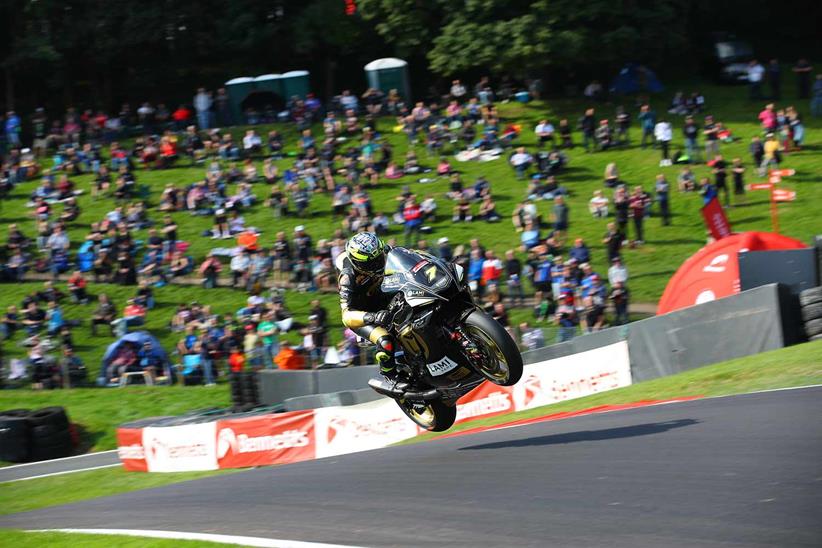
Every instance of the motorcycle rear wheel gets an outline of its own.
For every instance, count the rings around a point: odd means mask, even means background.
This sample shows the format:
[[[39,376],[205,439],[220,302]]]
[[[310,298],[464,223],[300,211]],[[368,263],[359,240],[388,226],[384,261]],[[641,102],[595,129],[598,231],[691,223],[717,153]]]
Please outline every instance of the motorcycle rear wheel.
[[[482,359],[472,360],[478,372],[491,382],[501,386],[511,386],[520,380],[523,372],[523,366],[522,357],[516,344],[505,329],[491,317],[478,309],[466,318],[464,328],[465,332],[477,346],[482,355]]]
[[[414,402],[404,399],[400,399],[395,401],[406,415],[414,422],[421,427],[429,431],[435,432],[439,432],[447,430],[454,424],[456,417],[456,406],[449,406],[440,400],[431,400],[424,402]]]

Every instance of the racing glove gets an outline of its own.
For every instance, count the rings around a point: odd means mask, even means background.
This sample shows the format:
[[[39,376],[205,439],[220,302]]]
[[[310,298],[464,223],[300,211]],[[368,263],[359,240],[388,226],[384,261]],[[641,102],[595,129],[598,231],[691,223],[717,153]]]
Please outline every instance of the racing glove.
[[[365,324],[374,325],[385,327],[389,325],[391,321],[390,314],[387,310],[381,310],[376,312],[368,312],[363,316],[363,320]]]

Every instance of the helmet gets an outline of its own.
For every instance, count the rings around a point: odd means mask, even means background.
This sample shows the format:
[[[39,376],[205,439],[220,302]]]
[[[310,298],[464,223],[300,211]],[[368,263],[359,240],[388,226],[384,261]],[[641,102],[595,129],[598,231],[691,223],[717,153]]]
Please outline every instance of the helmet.
[[[373,233],[369,232],[363,232],[355,235],[346,243],[346,252],[355,270],[358,272],[369,275],[381,275],[384,269],[386,260],[386,252],[384,243]]]

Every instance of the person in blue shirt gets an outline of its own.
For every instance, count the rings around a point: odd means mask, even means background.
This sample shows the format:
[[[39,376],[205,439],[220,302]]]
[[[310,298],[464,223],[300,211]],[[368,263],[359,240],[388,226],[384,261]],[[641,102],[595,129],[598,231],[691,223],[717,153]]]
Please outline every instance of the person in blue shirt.
[[[552,267],[551,268],[551,274],[552,292],[555,297],[560,295],[561,289],[565,279],[564,275],[565,269],[561,256],[556,256]]]
[[[522,233],[521,234],[521,242],[523,250],[529,250],[539,244],[540,240],[540,232],[538,227],[530,220],[528,220]]]
[[[577,238],[574,243],[574,245],[569,252],[569,256],[574,259],[580,264],[586,263],[590,262],[591,257],[589,249],[582,238]]]
[[[706,205],[719,195],[716,187],[712,184],[709,178],[705,177],[700,182],[700,188],[699,192],[703,199],[703,205]]]
[[[13,147],[19,146],[20,142],[21,122],[19,116],[13,111],[8,111],[7,113],[5,125],[5,130],[7,142]]]
[[[473,290],[479,291],[481,287],[479,283],[482,273],[482,266],[484,262],[484,257],[479,249],[473,249],[471,252],[468,268],[467,278],[470,286]]]
[[[62,311],[58,304],[54,301],[48,302],[47,317],[47,331],[49,336],[55,336],[60,330],[64,324],[64,320]]]
[[[655,143],[654,138],[654,129],[656,125],[656,113],[646,104],[641,106],[640,112],[638,117],[642,131],[641,144],[641,148],[646,148],[646,142],[650,140],[652,147]]]

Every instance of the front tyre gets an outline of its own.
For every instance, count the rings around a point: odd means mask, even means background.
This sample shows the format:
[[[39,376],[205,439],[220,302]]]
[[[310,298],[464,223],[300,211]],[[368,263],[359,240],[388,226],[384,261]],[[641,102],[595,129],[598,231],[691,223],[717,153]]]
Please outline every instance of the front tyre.
[[[492,383],[502,386],[511,386],[520,380],[523,372],[523,366],[522,357],[517,346],[508,333],[499,323],[482,311],[478,310],[471,313],[466,319],[464,325],[464,331],[473,344],[471,361],[476,370]]]
[[[436,432],[441,432],[449,429],[455,422],[457,410],[455,406],[448,406],[440,400],[433,400],[422,402],[411,401],[403,399],[397,400],[397,403],[406,415],[419,426],[429,431]]]

